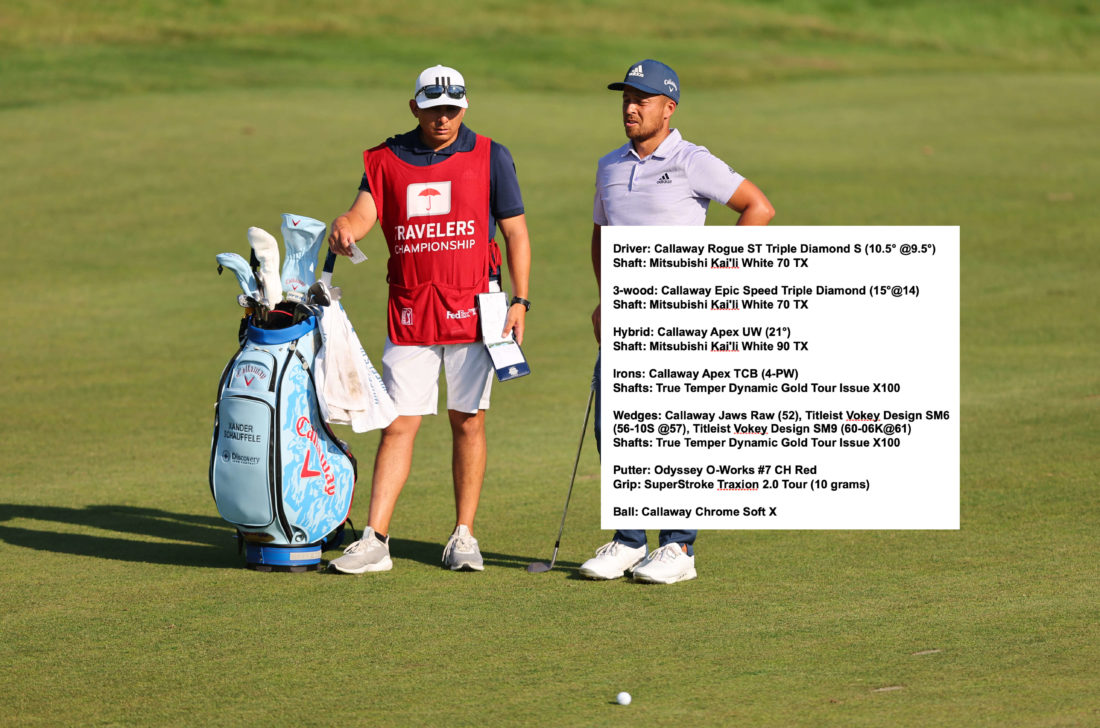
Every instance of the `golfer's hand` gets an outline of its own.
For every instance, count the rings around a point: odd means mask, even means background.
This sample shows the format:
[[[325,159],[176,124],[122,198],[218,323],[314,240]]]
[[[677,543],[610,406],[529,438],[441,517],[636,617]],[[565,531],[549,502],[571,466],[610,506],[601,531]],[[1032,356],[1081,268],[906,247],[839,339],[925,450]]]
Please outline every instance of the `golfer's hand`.
[[[328,243],[329,247],[334,253],[345,256],[351,256],[351,247],[356,241],[356,240],[346,216],[340,216],[333,221],[330,234],[328,238]]]
[[[513,333],[517,344],[522,345],[525,325],[525,318],[527,311],[524,305],[518,303],[510,306],[508,312],[506,323],[501,337],[507,337],[509,333]]]
[[[599,345],[601,342],[601,307],[598,303],[592,314],[593,329],[595,338]]]

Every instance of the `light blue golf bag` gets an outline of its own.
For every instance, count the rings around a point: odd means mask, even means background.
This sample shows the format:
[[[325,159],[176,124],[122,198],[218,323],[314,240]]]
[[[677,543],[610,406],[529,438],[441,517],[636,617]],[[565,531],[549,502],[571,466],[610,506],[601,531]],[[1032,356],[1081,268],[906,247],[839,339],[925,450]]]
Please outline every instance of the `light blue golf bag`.
[[[247,568],[265,571],[305,571],[319,569],[323,549],[341,544],[352,501],[358,466],[346,443],[338,439],[322,419],[312,370],[320,339],[316,318],[312,316],[287,328],[257,328],[250,317],[243,331],[241,347],[225,367],[219,384],[209,474],[211,491],[220,515],[235,527],[245,547]]]

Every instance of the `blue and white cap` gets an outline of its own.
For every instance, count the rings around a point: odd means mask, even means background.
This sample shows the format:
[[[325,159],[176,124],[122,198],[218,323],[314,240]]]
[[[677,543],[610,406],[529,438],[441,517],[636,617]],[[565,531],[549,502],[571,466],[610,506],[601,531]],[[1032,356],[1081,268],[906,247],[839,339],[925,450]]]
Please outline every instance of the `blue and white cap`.
[[[464,77],[454,68],[438,65],[426,69],[419,74],[414,89],[414,98],[419,108],[423,109],[441,105],[449,105],[468,109]]]
[[[650,59],[646,59],[632,65],[627,72],[623,81],[609,84],[607,89],[616,90],[621,90],[627,86],[647,93],[664,95],[678,103],[680,95],[678,74],[666,64]]]

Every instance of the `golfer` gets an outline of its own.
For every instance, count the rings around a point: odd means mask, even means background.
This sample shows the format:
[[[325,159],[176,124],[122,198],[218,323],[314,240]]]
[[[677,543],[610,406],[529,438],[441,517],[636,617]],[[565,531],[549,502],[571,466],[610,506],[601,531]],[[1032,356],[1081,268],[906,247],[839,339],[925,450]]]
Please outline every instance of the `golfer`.
[[[333,251],[346,256],[378,221],[388,245],[388,334],[382,358],[384,382],[395,403],[399,416],[383,431],[374,465],[367,528],[330,566],[339,571],[354,574],[392,569],[388,540],[396,502],[410,472],[415,438],[423,416],[437,414],[439,369],[444,368],[447,385],[447,407],[452,433],[452,462],[456,517],[454,530],[443,552],[443,563],[453,570],[483,570],[483,558],[472,532],[486,465],[485,411],[489,408],[493,368],[480,335],[476,295],[499,287],[501,252],[494,240],[498,227],[505,241],[513,293],[503,334],[513,333],[522,344],[527,309],[530,250],[523,203],[512,157],[506,148],[463,125],[468,103],[465,81],[456,69],[437,65],[419,74],[409,106],[418,126],[364,152],[364,175],[351,209],[333,221],[328,243]]]
[[[622,91],[622,121],[629,142],[598,160],[591,255],[598,286],[600,282],[601,225],[704,225],[709,202],[713,200],[740,213],[737,225],[766,225],[776,213],[761,190],[707,150],[683,139],[679,131],[669,126],[681,96],[678,75],[664,63],[648,59],[631,65],[623,81],[610,84],[609,89]],[[580,574],[591,579],[614,579],[632,570],[634,580],[652,583],[671,583],[696,578],[694,545],[696,530],[660,530],[657,549],[647,554],[646,535],[642,530],[618,530],[611,541],[598,549],[595,556],[581,565]],[[594,376],[596,396],[596,436],[599,449],[600,417],[600,362],[598,358]],[[592,317],[596,339],[600,341],[601,308],[597,305]]]

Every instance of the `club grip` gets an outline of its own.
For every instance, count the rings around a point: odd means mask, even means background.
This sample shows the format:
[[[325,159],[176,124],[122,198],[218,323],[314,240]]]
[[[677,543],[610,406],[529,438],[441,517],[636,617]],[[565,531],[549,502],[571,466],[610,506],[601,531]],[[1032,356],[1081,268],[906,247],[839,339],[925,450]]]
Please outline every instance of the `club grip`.
[[[337,255],[332,251],[331,247],[329,247],[323,267],[321,279],[326,285],[331,285],[332,281],[332,276]]]

